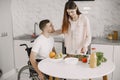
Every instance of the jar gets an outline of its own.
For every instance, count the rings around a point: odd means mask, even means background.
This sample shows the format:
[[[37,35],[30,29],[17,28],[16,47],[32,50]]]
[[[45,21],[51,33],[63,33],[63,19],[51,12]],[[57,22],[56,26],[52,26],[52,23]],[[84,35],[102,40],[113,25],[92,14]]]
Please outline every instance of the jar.
[[[118,31],[113,31],[113,38],[114,40],[118,40]]]
[[[107,38],[110,40],[114,39],[113,38],[113,34],[108,34]]]

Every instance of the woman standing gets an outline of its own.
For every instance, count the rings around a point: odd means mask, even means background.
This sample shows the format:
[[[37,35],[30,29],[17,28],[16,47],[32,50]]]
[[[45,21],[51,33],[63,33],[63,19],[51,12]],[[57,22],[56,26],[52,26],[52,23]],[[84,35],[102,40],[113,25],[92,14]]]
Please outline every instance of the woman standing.
[[[67,54],[75,54],[86,53],[91,42],[91,37],[90,26],[88,18],[80,12],[77,6],[74,2],[75,1],[70,1],[66,2],[64,10],[63,22],[62,27],[62,33],[64,33],[65,37],[65,45]]]

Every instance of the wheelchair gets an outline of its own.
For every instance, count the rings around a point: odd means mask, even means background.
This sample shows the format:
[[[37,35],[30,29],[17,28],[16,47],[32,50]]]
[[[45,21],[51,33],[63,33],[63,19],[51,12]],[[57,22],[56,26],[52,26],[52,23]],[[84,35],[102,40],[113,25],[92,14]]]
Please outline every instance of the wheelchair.
[[[19,71],[18,73],[17,80],[40,80],[38,77],[38,75],[32,66],[30,60],[28,60],[27,65],[23,66]],[[20,44],[20,46],[25,46],[25,48],[26,46],[25,51],[27,51],[28,58],[30,59],[30,55],[32,47],[28,47],[27,44]],[[35,61],[39,62],[41,60],[38,59]]]
[[[32,66],[31,62],[29,61],[31,60],[28,60],[27,65],[24,66],[20,69],[18,73],[17,80],[40,80],[37,73]],[[28,58],[30,59],[30,55],[32,47],[28,47],[27,44],[20,44],[20,46],[25,46],[25,48],[26,46],[25,51],[27,51]],[[44,73],[45,77],[45,80],[48,80],[50,76],[49,76],[45,74]],[[38,62],[42,61],[40,59],[36,59],[37,63]],[[65,53],[66,53],[65,50],[66,52],[65,48],[63,48]],[[55,77],[53,77],[53,80],[55,80]],[[67,79],[62,79],[65,80]]]

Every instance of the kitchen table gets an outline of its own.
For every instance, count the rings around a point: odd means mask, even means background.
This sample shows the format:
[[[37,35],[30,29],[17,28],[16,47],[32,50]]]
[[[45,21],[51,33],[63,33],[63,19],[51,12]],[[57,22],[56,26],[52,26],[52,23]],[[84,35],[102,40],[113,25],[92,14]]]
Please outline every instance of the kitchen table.
[[[103,77],[103,80],[108,80],[107,75],[113,72],[115,68],[115,66],[112,61],[108,61],[104,63],[103,63],[99,66],[95,68],[90,68],[88,63],[83,63],[80,61],[76,64],[67,64],[63,61],[65,60],[62,60],[58,62],[54,62],[50,61],[50,59],[48,58],[46,59],[45,59],[40,62],[39,62],[38,66],[39,70],[48,75],[55,77],[67,79],[90,79],[99,77]]]

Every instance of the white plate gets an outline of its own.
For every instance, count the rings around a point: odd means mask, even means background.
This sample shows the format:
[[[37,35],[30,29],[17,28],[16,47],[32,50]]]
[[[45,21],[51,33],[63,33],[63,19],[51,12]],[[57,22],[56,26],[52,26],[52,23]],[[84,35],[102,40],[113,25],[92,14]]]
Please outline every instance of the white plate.
[[[63,60],[63,58],[53,59],[55,58],[50,58],[48,59],[52,62],[59,62]]]
[[[66,58],[64,59],[65,63],[70,64],[77,64],[78,62],[78,58],[68,57],[70,58]]]

